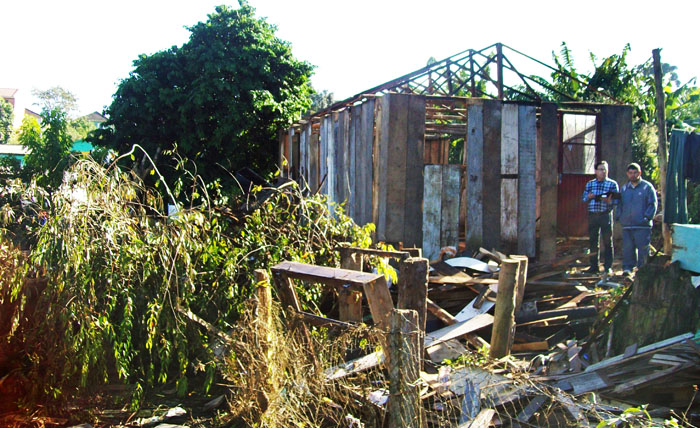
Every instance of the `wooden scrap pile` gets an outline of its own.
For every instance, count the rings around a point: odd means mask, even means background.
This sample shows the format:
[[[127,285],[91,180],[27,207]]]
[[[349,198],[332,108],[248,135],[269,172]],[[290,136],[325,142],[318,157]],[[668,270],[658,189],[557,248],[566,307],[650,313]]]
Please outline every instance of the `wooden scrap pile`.
[[[571,276],[567,272],[567,265],[583,258],[580,252],[561,259],[555,264],[530,266],[527,260],[482,249],[476,258],[452,258],[431,263],[429,273],[426,259],[410,259],[408,253],[341,248],[343,270],[286,262],[271,268],[283,305],[302,314],[291,278],[325,283],[337,288],[339,320],[304,314],[307,323],[347,327],[362,321],[371,322],[389,336],[389,314],[397,311],[394,308],[416,309],[420,328],[420,382],[410,384],[419,390],[424,423],[414,426],[594,426],[600,420],[622,412],[625,408],[575,400],[575,396],[596,391],[609,397],[625,397],[633,393],[658,394],[658,379],[672,380],[674,386],[698,384],[700,352],[691,334],[638,349],[630,349],[624,355],[602,360],[590,345],[598,330],[610,317],[600,320],[598,299],[618,284],[601,283],[599,277]],[[383,365],[392,373],[392,367],[403,363],[388,359],[389,342],[383,342],[384,349],[325,370],[327,382],[363,382],[360,373]],[[498,274],[503,262],[519,265],[512,292],[512,326],[505,334],[493,323],[498,318],[499,279],[503,283],[505,272]],[[381,275],[361,273],[364,256],[393,257],[399,259],[399,284],[388,285]],[[390,378],[383,385],[349,387],[379,412],[391,413],[386,404],[390,400]],[[496,335],[506,336],[507,347],[517,358],[494,358]],[[425,270],[408,267],[407,261],[425,260]],[[673,403],[689,399],[678,395]],[[468,352],[468,346],[481,352]]]

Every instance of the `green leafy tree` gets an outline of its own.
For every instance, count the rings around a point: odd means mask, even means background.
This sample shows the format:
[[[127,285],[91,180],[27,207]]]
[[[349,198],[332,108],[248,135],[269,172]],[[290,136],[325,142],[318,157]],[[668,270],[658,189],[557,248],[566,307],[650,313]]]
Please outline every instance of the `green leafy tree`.
[[[53,190],[59,186],[63,177],[63,171],[67,168],[72,141],[68,133],[68,121],[66,117],[66,113],[59,108],[55,108],[41,112],[42,121],[41,126],[33,117],[25,117],[20,131],[19,142],[31,150],[25,158],[25,176],[33,176],[38,184]]]
[[[12,133],[13,115],[13,110],[12,105],[3,98],[0,98],[0,144],[7,144],[9,140]]]
[[[75,119],[69,120],[67,127],[67,131],[72,141],[84,140],[88,137],[90,133],[96,129],[96,126],[83,117]]]
[[[245,166],[266,174],[274,169],[277,149],[277,129],[300,117],[310,106],[310,77],[312,66],[293,57],[290,45],[275,36],[275,27],[255,15],[255,10],[242,0],[239,10],[220,5],[205,21],[188,28],[191,33],[189,41],[180,47],[174,47],[149,56],[141,55],[134,63],[135,69],[120,84],[111,104],[105,112],[108,120],[90,141],[125,153],[136,143],[150,152],[164,176],[173,176],[176,160],[164,155],[176,148],[180,155],[195,163],[198,173],[207,181],[230,179],[230,172]]]
[[[43,111],[59,110],[65,112],[68,117],[75,112],[78,106],[77,101],[77,97],[71,92],[59,86],[56,86],[45,90],[33,89],[31,94],[40,101],[39,105]]]

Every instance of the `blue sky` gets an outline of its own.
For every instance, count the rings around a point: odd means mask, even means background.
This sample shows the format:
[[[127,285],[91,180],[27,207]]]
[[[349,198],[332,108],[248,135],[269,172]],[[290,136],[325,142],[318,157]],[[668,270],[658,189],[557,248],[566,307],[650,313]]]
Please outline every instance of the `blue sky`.
[[[430,1],[359,0],[342,2],[334,0],[249,0],[259,14],[278,27],[277,36],[290,42],[295,56],[316,65],[313,83],[315,89],[333,91],[339,100],[424,66],[430,56],[441,59],[468,48],[481,48],[496,42],[501,42],[551,64],[551,53],[565,40],[574,52],[578,67],[583,70],[590,69],[589,52],[601,57],[621,52],[626,42],[631,44],[630,63],[637,64],[649,59],[653,48],[662,47],[662,60],[678,66],[682,81],[700,75],[700,60],[696,20],[700,14],[700,1],[665,1],[660,9],[656,1],[597,1],[579,2],[551,1],[529,2],[508,0],[489,2],[436,0]],[[76,93],[82,114],[101,110],[108,105],[120,79],[127,77],[132,68],[132,61],[141,53],[149,54],[186,42],[189,33],[183,28],[205,19],[221,1],[146,0],[113,2],[38,0],[34,1],[2,0],[0,6],[4,35],[0,87],[18,88],[30,105],[29,94],[32,88],[45,89],[57,85]]]

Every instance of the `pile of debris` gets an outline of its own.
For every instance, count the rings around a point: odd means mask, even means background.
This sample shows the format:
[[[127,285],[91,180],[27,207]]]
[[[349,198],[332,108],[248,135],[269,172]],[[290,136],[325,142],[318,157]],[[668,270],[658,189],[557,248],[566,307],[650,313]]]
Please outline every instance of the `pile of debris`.
[[[554,263],[529,266],[527,257],[507,256],[497,251],[481,249],[474,257],[459,257],[431,262],[410,256],[419,256],[419,250],[384,251],[341,247],[342,269],[285,262],[271,268],[276,288],[285,309],[294,312],[294,328],[298,329],[299,323],[328,326],[345,330],[370,321],[386,336],[380,349],[325,370],[326,382],[356,382],[357,399],[376,406],[378,414],[386,414],[391,426],[399,426],[393,416],[390,397],[408,392],[392,390],[391,374],[403,363],[396,357],[390,359],[392,345],[391,338],[397,331],[389,319],[394,308],[417,309],[416,322],[422,329],[419,348],[420,381],[410,383],[419,392],[422,416],[422,426],[584,426],[615,417],[633,405],[652,403],[645,414],[656,417],[697,418],[690,410],[695,398],[691,393],[700,379],[698,337],[690,333],[639,348],[631,345],[623,355],[611,356],[609,343],[600,345],[619,306],[629,294],[631,279],[616,284],[609,278],[577,273],[587,254],[572,247]],[[302,312],[295,290],[294,279],[325,284],[335,291],[337,305],[324,316]],[[517,265],[511,296],[510,323],[505,329],[498,325],[508,304],[499,303],[499,286],[503,286],[508,263]],[[390,259],[398,272],[398,283],[388,285],[383,275],[365,272],[368,258]],[[390,374],[370,385],[359,385],[367,379],[359,374],[383,366]],[[673,409],[686,409],[685,415],[673,413]],[[502,354],[503,341],[507,350]]]

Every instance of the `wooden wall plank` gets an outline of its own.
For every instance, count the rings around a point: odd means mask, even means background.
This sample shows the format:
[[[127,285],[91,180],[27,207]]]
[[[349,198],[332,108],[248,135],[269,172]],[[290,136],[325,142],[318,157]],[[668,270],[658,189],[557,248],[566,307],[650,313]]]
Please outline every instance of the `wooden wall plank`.
[[[606,160],[609,164],[609,177],[617,182],[620,187],[628,181],[626,174],[626,167],[632,160],[631,144],[632,136],[632,122],[633,108],[628,106],[603,105],[598,116],[600,136],[599,160]],[[621,248],[622,228],[618,221],[613,228],[615,248]],[[644,175],[649,171],[643,171]]]
[[[348,139],[349,111],[347,108],[338,112],[337,121],[335,130],[336,132],[335,145],[336,149],[335,156],[336,186],[336,201],[338,205],[346,203],[348,195],[348,159],[349,155],[348,150]]]
[[[321,193],[328,195],[329,184],[328,175],[328,159],[329,151],[328,149],[330,136],[332,129],[332,119],[331,115],[326,115],[321,120],[319,141],[320,139],[319,162],[319,183],[321,186]]]
[[[519,160],[518,199],[518,227],[517,234],[518,240],[517,253],[531,257],[535,257],[536,247],[536,204],[537,200],[536,177],[536,140],[537,136],[536,119],[536,108],[532,106],[522,105],[518,107]]]
[[[423,256],[429,260],[435,260],[439,256],[439,252],[441,248],[440,235],[442,224],[441,218],[442,200],[442,171],[440,165],[424,165],[424,187],[423,210],[423,235],[422,246]]]
[[[540,121],[540,156],[541,160],[540,177],[540,222],[539,226],[540,246],[539,260],[545,262],[553,261],[556,257],[557,215],[558,167],[558,132],[559,122],[557,116],[557,105],[553,103],[542,103]]]
[[[502,178],[500,185],[501,192],[500,207],[501,244],[496,248],[506,253],[513,253],[517,250],[518,230],[518,178]],[[509,103],[502,106],[501,134],[500,167],[501,174],[518,175],[518,149],[519,143],[518,136],[518,105]]]
[[[483,104],[479,102],[468,106],[468,134],[465,143],[466,160],[467,166],[466,172],[467,188],[467,211],[465,236],[467,249],[476,250],[483,245],[483,152],[484,148],[483,127]]]
[[[376,117],[377,125],[377,132],[374,139],[373,146],[373,154],[374,158],[373,171],[373,221],[376,226],[375,240],[382,241],[386,241],[387,178],[389,143],[389,123],[390,99],[388,94],[378,99]]]
[[[299,179],[300,165],[300,137],[298,133],[294,128],[290,128],[291,159],[290,166],[291,175],[293,179],[297,180]]]
[[[402,241],[404,234],[406,191],[406,163],[407,157],[406,153],[408,108],[409,95],[399,94],[388,94],[384,97],[389,97],[389,122],[388,127],[389,131],[387,168],[386,221],[386,240],[391,243]]]
[[[500,247],[501,241],[501,224],[500,220],[501,204],[501,189],[499,164],[501,159],[501,114],[502,102],[497,100],[483,100],[483,190],[483,245],[488,249]]]
[[[308,186],[308,169],[309,171],[308,162],[308,151],[309,143],[308,139],[309,135],[309,129],[307,125],[302,125],[300,133],[300,142],[299,146],[300,154],[300,182],[301,186]]]
[[[459,242],[459,219],[460,197],[461,165],[441,165],[442,173],[441,221],[440,247],[452,246],[457,250]]]
[[[326,161],[327,167],[327,174],[326,181],[328,185],[326,194],[328,195],[329,207],[332,211],[331,203],[336,201],[336,172],[335,167],[336,145],[335,138],[337,134],[337,113],[330,113],[327,130],[327,145],[326,143],[327,157]]]
[[[422,245],[422,221],[423,217],[422,203],[424,188],[423,177],[424,155],[425,120],[425,97],[417,95],[405,95],[408,99],[406,133],[406,160],[403,235],[401,239],[405,247],[416,247]]]
[[[313,193],[318,191],[319,179],[319,151],[320,147],[319,138],[319,133],[314,133],[312,129],[312,125],[310,122],[308,126],[310,134],[309,141],[309,187],[311,192]]]
[[[359,154],[358,152],[360,147],[361,105],[350,107],[350,113],[348,151],[349,156],[348,161],[348,168],[347,172],[348,178],[348,195],[347,210],[348,214],[355,222],[359,224],[359,218],[358,207],[356,199],[357,191],[357,174],[356,166]]]
[[[344,122],[344,114],[345,110],[334,113],[334,139],[333,137],[334,147],[333,165],[334,175],[334,201],[338,205],[344,202],[344,191],[343,182],[345,166],[344,159]]]
[[[372,188],[373,164],[374,161],[372,156],[374,136],[375,99],[370,99],[362,104],[362,111],[361,115],[359,156],[356,162],[356,177],[358,177],[356,184],[356,201],[359,213],[358,224],[362,225],[372,222]]]
[[[617,182],[621,186],[627,181],[626,172],[626,167],[632,160],[631,148],[632,132],[632,120],[633,108],[628,106],[602,105],[601,108],[599,129],[601,133],[600,140],[600,160],[606,160],[609,164],[609,177]]]
[[[518,233],[518,178],[502,178],[500,185],[500,213],[501,241],[499,246],[495,248],[505,253],[514,253],[517,251]]]
[[[518,149],[519,145],[518,122],[518,104],[503,104],[501,127],[501,174],[518,174]]]

